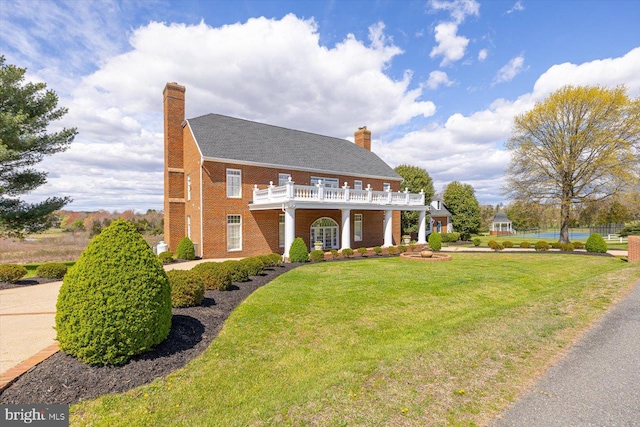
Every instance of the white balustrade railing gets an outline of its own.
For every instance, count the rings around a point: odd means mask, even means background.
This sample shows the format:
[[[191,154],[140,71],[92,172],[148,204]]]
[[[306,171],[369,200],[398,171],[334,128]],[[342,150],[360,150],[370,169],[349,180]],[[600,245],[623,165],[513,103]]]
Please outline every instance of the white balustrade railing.
[[[389,190],[381,191],[375,191],[368,185],[366,189],[360,190],[351,189],[347,184],[340,188],[325,187],[321,180],[316,186],[296,185],[290,179],[283,186],[274,186],[272,181],[266,189],[259,189],[255,184],[253,192],[253,205],[287,202],[321,202],[332,203],[390,205],[399,206],[425,206],[424,190],[417,194],[406,191],[402,192],[393,192]]]

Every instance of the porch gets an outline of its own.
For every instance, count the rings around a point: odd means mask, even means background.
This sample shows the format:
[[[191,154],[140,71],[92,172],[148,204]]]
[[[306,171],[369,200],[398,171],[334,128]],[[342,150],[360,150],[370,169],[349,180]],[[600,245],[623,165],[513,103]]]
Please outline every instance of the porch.
[[[339,226],[340,242],[340,250],[351,248],[351,211],[384,211],[382,247],[388,247],[393,245],[393,211],[419,211],[419,221],[418,244],[426,244],[426,234],[427,212],[430,208],[425,205],[425,196],[423,191],[417,194],[407,192],[394,192],[390,190],[380,191],[375,191],[368,185],[366,189],[351,189],[346,183],[340,188],[327,187],[320,181],[315,185],[297,185],[290,179],[284,185],[274,186],[272,182],[266,189],[260,189],[255,185],[253,191],[253,199],[249,206],[250,210],[282,210],[284,214],[284,257],[289,258],[289,249],[295,237],[296,209],[341,210],[341,222]]]

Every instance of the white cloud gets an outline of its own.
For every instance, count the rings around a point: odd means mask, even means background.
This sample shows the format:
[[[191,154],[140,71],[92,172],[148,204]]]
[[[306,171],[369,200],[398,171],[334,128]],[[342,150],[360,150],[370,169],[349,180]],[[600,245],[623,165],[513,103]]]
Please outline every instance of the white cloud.
[[[467,16],[479,16],[480,4],[474,0],[456,0],[450,1],[434,0],[430,0],[429,5],[432,11],[442,11],[440,10],[448,11],[453,19],[458,24],[462,23]]]
[[[485,60],[488,56],[488,50],[486,49],[481,49],[478,54],[478,60],[481,62]]]
[[[511,81],[514,77],[521,73],[524,69],[524,56],[522,54],[518,56],[513,58],[504,66],[498,71],[493,81],[494,84]]]
[[[454,82],[450,80],[445,72],[438,70],[430,72],[428,80],[424,84],[428,89],[434,90],[441,86],[445,86],[448,87],[453,86]]]
[[[513,118],[531,109],[537,101],[542,101],[552,92],[567,84],[596,85],[614,87],[625,84],[631,97],[640,97],[640,48],[635,48],[622,57],[597,60],[580,64],[567,63],[552,66],[538,78],[531,92],[521,95],[513,100],[497,99],[486,109],[469,115],[453,114],[443,123],[431,123],[422,129],[406,134],[402,137],[375,145],[375,151],[393,166],[404,163],[415,165],[425,168],[433,178],[436,190],[441,189],[453,179],[472,184],[481,203],[496,203],[504,199],[499,191],[504,183],[502,176],[510,156],[502,145],[510,137]]]
[[[510,14],[514,12],[517,12],[525,10],[525,8],[521,1],[520,0],[516,2],[513,7],[506,12],[508,14]]]
[[[314,20],[304,20],[288,14],[281,19],[253,18],[246,22],[214,28],[202,22],[196,25],[152,23],[136,29],[130,34],[128,51],[105,59],[100,68],[80,80],[63,105],[70,109],[60,125],[78,127],[79,134],[69,150],[46,159],[41,166],[51,172],[49,183],[33,192],[31,199],[36,200],[51,194],[69,194],[75,200],[70,209],[127,209],[142,206],[162,208],[162,172],[163,150],[162,125],[162,89],[167,81],[176,81],[186,86],[187,118],[212,112],[340,137],[352,136],[356,126],[365,124],[380,134],[415,117],[429,117],[435,113],[433,102],[420,100],[423,88],[410,89],[412,74],[407,71],[399,81],[384,74],[392,59],[403,52],[384,34],[384,23],[378,23],[369,27],[369,41],[359,41],[351,34],[331,48],[320,45],[318,29]]]
[[[430,57],[443,56],[443,59],[439,65],[444,66],[459,60],[465,55],[466,48],[469,43],[469,39],[465,37],[457,35],[458,26],[454,23],[450,22],[439,23],[435,28],[435,39],[437,43],[430,52]]]

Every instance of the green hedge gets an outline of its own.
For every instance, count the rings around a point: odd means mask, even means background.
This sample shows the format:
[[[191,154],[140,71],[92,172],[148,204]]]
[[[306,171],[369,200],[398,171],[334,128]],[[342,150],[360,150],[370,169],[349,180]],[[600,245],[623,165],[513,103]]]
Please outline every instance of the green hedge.
[[[429,236],[428,241],[429,247],[434,251],[440,251],[442,247],[442,243],[441,234],[437,232],[432,232]]]
[[[176,252],[176,256],[178,259],[189,260],[195,260],[195,248],[193,243],[189,237],[185,236],[179,243]]]
[[[189,270],[172,270],[167,272],[168,277],[171,289],[171,299],[173,307],[186,307],[197,306],[201,304],[204,298],[205,289],[203,279],[196,273]]]
[[[212,290],[218,290],[222,291],[231,289],[232,283],[232,273],[227,263],[225,262],[221,263],[213,262],[204,262],[194,266],[191,270],[200,276],[204,283],[205,289]]]
[[[320,250],[315,250],[311,252],[309,256],[312,262],[319,262],[324,261],[324,251]]]
[[[5,282],[12,283],[16,282],[26,275],[28,271],[25,267],[17,264],[0,264],[0,282]]]
[[[597,233],[592,233],[586,241],[585,248],[587,252],[596,253],[607,253],[608,247],[605,241],[601,235]]]
[[[302,238],[298,237],[294,239],[290,248],[289,255],[290,262],[307,262],[309,257],[309,253],[307,247]]]
[[[145,352],[161,342],[168,336],[171,326],[171,291],[167,276],[160,262],[144,239],[131,223],[123,220],[117,220],[93,238],[78,260],[65,275],[58,297],[56,311],[56,323],[57,339],[62,350],[91,365],[114,365],[126,363],[131,356]]]
[[[36,274],[38,277],[50,279],[62,279],[67,272],[68,268],[64,263],[50,262],[42,264],[36,268]]]

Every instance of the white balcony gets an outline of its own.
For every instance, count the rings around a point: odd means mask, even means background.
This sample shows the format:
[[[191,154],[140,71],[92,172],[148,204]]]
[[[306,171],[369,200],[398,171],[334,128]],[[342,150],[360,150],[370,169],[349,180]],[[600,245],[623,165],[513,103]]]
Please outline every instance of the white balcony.
[[[321,180],[317,185],[308,186],[296,184],[290,180],[281,186],[274,186],[272,182],[267,188],[260,189],[255,184],[253,192],[253,201],[249,207],[254,210],[279,208],[283,206],[295,205],[300,208],[333,209],[402,210],[428,210],[428,206],[425,206],[425,199],[424,190],[419,193],[409,193],[407,189],[403,192],[381,191],[375,191],[368,185],[366,189],[360,190],[351,189],[346,183],[342,188],[333,188],[325,187]]]

